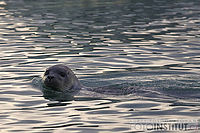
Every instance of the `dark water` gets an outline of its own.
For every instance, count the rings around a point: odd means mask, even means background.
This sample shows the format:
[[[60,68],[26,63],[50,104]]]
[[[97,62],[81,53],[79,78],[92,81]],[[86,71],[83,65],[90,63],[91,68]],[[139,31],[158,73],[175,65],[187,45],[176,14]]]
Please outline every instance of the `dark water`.
[[[120,132],[147,131],[151,132],[170,131],[179,132],[177,131],[197,132],[199,127],[200,105],[200,9],[200,2],[197,0],[175,0],[171,1],[157,0],[63,0],[8,0],[0,2],[0,101],[1,106],[0,113],[0,132],[79,132],[83,133],[108,132]],[[96,87],[107,86],[107,90],[103,89],[97,90],[98,96],[90,91],[77,96],[72,100],[60,102],[52,99],[53,95],[46,95],[40,90],[33,86],[32,78],[40,78],[46,67],[59,63],[63,63],[69,66],[76,74],[84,85],[90,87]],[[124,95],[123,90],[126,89],[132,90],[130,95]],[[179,128],[173,128],[175,124],[179,124]],[[168,124],[166,129],[161,123]],[[186,124],[188,125],[181,128],[180,124]],[[107,95],[114,92],[118,95]],[[64,99],[63,95],[55,94]]]

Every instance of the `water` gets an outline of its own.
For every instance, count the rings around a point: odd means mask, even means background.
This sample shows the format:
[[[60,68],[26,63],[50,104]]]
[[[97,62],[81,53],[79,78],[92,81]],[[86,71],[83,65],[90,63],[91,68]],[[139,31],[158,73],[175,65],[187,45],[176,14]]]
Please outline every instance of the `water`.
[[[0,132],[84,132],[88,133],[101,132],[122,132],[147,131],[151,132],[162,131],[177,131],[197,132],[199,126],[199,122],[198,118],[200,115],[199,103],[200,99],[200,68],[200,31],[199,24],[200,10],[199,1],[195,0],[191,1],[182,0],[176,1],[152,0],[145,1],[141,0],[136,1],[132,0],[118,0],[114,1],[110,0],[61,0],[57,1],[51,0],[36,1],[26,0],[5,0],[7,1],[0,1],[0,83],[1,104],[0,115]],[[102,89],[96,90],[97,94],[92,92],[86,92],[71,99],[64,99],[68,96],[58,94],[54,95],[46,95],[39,89],[33,85],[32,78],[40,78],[47,66],[62,63],[67,65],[76,73],[83,85],[94,88],[103,86],[107,89]],[[168,124],[166,128],[160,125],[152,126],[156,123],[159,124],[163,123]],[[125,96],[124,92],[127,88],[132,91]],[[187,124],[184,128],[180,126],[181,122]],[[173,128],[174,124],[180,124],[178,128]],[[54,98],[58,95],[58,99]]]

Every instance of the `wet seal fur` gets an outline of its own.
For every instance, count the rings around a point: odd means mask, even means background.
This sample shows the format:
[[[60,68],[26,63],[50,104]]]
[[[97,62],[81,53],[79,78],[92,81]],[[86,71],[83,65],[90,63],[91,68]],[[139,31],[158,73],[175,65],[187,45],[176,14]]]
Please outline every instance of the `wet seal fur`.
[[[65,92],[70,93],[75,93],[79,92],[79,91],[82,87],[82,86],[78,79],[75,75],[71,69],[66,66],[62,64],[58,64],[60,65],[55,65],[48,68],[46,70],[43,76],[42,81],[44,85],[45,88],[50,89],[57,91]]]

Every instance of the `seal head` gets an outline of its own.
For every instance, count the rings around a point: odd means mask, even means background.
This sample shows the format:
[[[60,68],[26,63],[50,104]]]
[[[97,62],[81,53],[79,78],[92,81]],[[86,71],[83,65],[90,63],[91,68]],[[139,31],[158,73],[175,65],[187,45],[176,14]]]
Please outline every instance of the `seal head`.
[[[70,93],[76,92],[80,90],[82,86],[78,79],[72,71],[71,69],[64,65],[55,65],[48,68],[47,68],[43,76],[43,80],[42,80],[46,89],[47,88],[57,91],[69,92]]]

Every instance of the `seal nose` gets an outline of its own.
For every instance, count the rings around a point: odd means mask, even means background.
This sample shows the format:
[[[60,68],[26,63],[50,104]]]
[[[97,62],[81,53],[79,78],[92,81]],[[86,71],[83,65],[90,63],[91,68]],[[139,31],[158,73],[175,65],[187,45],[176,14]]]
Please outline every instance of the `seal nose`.
[[[47,76],[47,77],[49,81],[55,78],[54,76],[50,75]]]

